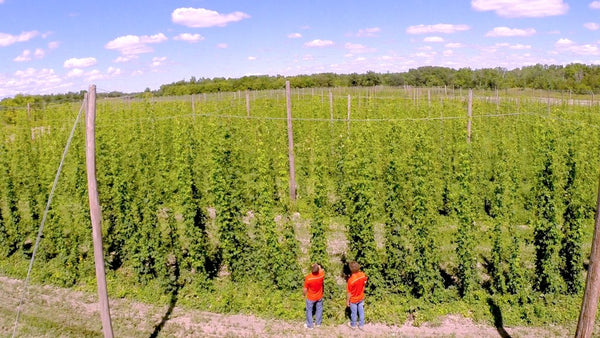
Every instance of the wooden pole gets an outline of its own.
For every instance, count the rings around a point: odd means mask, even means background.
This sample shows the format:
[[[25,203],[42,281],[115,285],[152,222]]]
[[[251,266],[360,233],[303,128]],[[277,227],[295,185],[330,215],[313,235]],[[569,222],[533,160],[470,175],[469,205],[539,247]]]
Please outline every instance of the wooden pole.
[[[330,111],[330,123],[333,123],[333,95],[331,91],[329,91],[329,95]]]
[[[351,96],[352,95],[348,94],[347,101],[347,123],[348,129],[350,128],[350,124],[351,108]]]
[[[430,117],[431,111],[431,95],[430,90],[429,88],[427,92],[428,100],[428,118]]]
[[[94,257],[100,310],[103,332],[105,338],[112,338],[113,336],[105,276],[101,224],[101,213],[97,188],[95,154],[95,127],[96,105],[96,86],[90,84],[88,98],[88,107],[86,117],[86,162],[90,215],[92,226],[92,231],[94,251]]]
[[[247,115],[249,118],[250,114],[250,100],[249,93],[250,92],[246,91],[246,96],[245,94],[246,102],[246,107]]]
[[[469,89],[468,102],[468,114],[467,133],[467,141],[470,145],[471,141],[471,136],[472,116],[472,89]]]
[[[195,101],[193,93],[191,96],[191,100],[192,112],[193,121],[195,121]]]
[[[290,82],[286,80],[286,96],[287,118],[288,140],[289,171],[290,169],[290,183],[289,181],[290,189],[290,197],[291,201],[296,201],[296,187],[295,174],[294,153],[293,149],[294,147],[293,139],[292,120],[291,101],[291,97]]]
[[[496,113],[500,112],[499,111],[499,92],[497,87],[496,89]]]
[[[595,218],[595,225],[591,250],[590,259],[586,281],[586,285],[585,289],[579,318],[575,336],[576,338],[592,336],[600,292],[600,183],[599,185]]]

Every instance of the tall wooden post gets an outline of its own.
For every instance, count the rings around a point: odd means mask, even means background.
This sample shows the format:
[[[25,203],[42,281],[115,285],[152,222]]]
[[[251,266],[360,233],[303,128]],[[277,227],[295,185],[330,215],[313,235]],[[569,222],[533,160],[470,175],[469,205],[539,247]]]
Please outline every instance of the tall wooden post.
[[[286,96],[287,118],[288,140],[289,171],[290,169],[290,183],[289,181],[290,189],[290,197],[291,201],[296,201],[296,192],[295,169],[294,154],[293,147],[294,149],[293,137],[292,122],[291,101],[291,97],[290,82],[286,80]]]
[[[88,98],[88,107],[86,117],[86,162],[90,215],[92,226],[92,232],[94,251],[94,258],[100,311],[104,336],[106,338],[112,338],[113,336],[107,292],[102,242],[101,215],[99,200],[97,188],[95,154],[95,127],[96,105],[96,86],[90,84]]]
[[[250,92],[246,91],[245,100],[246,98],[246,107],[247,115],[249,118],[250,114],[250,98],[249,93]]]
[[[599,185],[595,218],[595,225],[591,250],[590,259],[586,281],[586,285],[585,289],[579,318],[575,336],[577,338],[592,336],[600,292],[600,183]]]
[[[429,88],[427,92],[428,100],[428,118],[430,117],[431,113],[431,95],[430,90]]]
[[[195,123],[195,101],[193,93],[191,96],[191,100],[192,114],[193,120]]]
[[[333,95],[331,91],[329,91],[329,95],[330,111],[330,123],[333,123]]]
[[[347,124],[348,130],[350,129],[350,125],[351,109],[351,96],[352,95],[348,94],[347,101]]]
[[[499,113],[499,92],[497,87],[496,90],[496,113]]]
[[[470,145],[471,141],[471,136],[472,116],[472,89],[469,89],[468,104],[468,114],[467,133],[467,141]]]

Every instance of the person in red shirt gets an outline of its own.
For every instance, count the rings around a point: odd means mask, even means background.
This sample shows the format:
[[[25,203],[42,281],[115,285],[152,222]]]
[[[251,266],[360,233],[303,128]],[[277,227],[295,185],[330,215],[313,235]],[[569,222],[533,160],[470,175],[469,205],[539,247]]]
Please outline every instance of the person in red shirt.
[[[358,316],[358,328],[362,329],[365,323],[364,314],[364,299],[365,295],[364,293],[367,277],[360,269],[360,265],[355,261],[351,261],[349,264],[351,275],[347,281],[347,298],[346,303],[347,307],[350,307],[351,313],[351,321],[348,325],[352,328],[357,328],[357,314]]]
[[[306,299],[306,320],[305,327],[311,329],[313,328],[313,310],[316,306],[316,312],[315,317],[316,327],[320,327],[322,321],[323,305],[323,295],[324,275],[324,271],[320,265],[315,263],[311,267],[311,272],[305,278],[303,292]]]

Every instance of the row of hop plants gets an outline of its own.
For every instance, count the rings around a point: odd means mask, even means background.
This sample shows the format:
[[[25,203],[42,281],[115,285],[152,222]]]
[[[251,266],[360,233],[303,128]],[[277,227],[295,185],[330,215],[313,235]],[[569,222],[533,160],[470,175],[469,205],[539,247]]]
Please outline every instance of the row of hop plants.
[[[580,153],[582,147],[596,146],[588,131],[533,117],[484,121],[468,145],[462,121],[380,122],[301,121],[295,124],[299,193],[296,206],[288,201],[286,132],[285,121],[195,116],[189,114],[189,103],[145,102],[102,104],[98,120],[98,170],[108,268],[114,271],[130,271],[140,283],[158,279],[170,290],[186,283],[204,284],[221,275],[239,284],[249,280],[285,290],[296,290],[301,284],[300,248],[291,216],[298,208],[310,222],[309,259],[331,267],[338,257],[329,257],[327,249],[331,219],[340,217],[346,226],[348,249],[346,259],[357,259],[370,277],[369,289],[375,296],[398,292],[439,302],[445,290],[454,288],[464,298],[487,286],[484,277],[489,277],[489,292],[515,294],[531,288],[543,293],[577,293],[581,288],[583,228],[591,216],[589,184],[593,164],[584,162]],[[28,258],[47,195],[68,126],[63,123],[45,137],[30,139],[30,120],[24,117],[15,124],[3,123],[0,163],[0,242],[4,259]],[[66,164],[42,243],[41,259],[49,265],[45,280],[70,285],[93,273],[90,243],[83,150],[83,129],[79,129]],[[311,116],[323,115],[323,108],[311,101],[294,107]],[[367,100],[365,107],[382,116],[403,113],[394,106],[369,106]],[[281,114],[280,108],[268,100],[255,109],[266,115]],[[383,224],[383,236],[377,236],[376,224]],[[526,256],[531,245],[535,256]],[[534,230],[523,232],[522,225]],[[64,106],[64,117],[71,112]]]

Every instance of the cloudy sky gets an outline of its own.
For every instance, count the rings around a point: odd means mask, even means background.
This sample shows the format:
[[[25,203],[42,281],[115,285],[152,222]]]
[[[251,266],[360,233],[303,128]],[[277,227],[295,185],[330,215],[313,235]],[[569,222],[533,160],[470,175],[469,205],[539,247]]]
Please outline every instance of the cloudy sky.
[[[600,65],[600,1],[584,0],[374,0],[367,1],[267,0],[118,0],[91,1],[61,0],[0,0],[0,98],[22,93],[41,94],[85,90],[93,83],[102,91],[142,91],[146,88],[156,89],[163,84],[191,78],[236,77],[261,74],[290,75],[326,72],[344,73],[373,71],[380,72],[399,72],[426,65],[460,68],[504,67],[509,69],[534,64],[566,64],[574,62]]]

